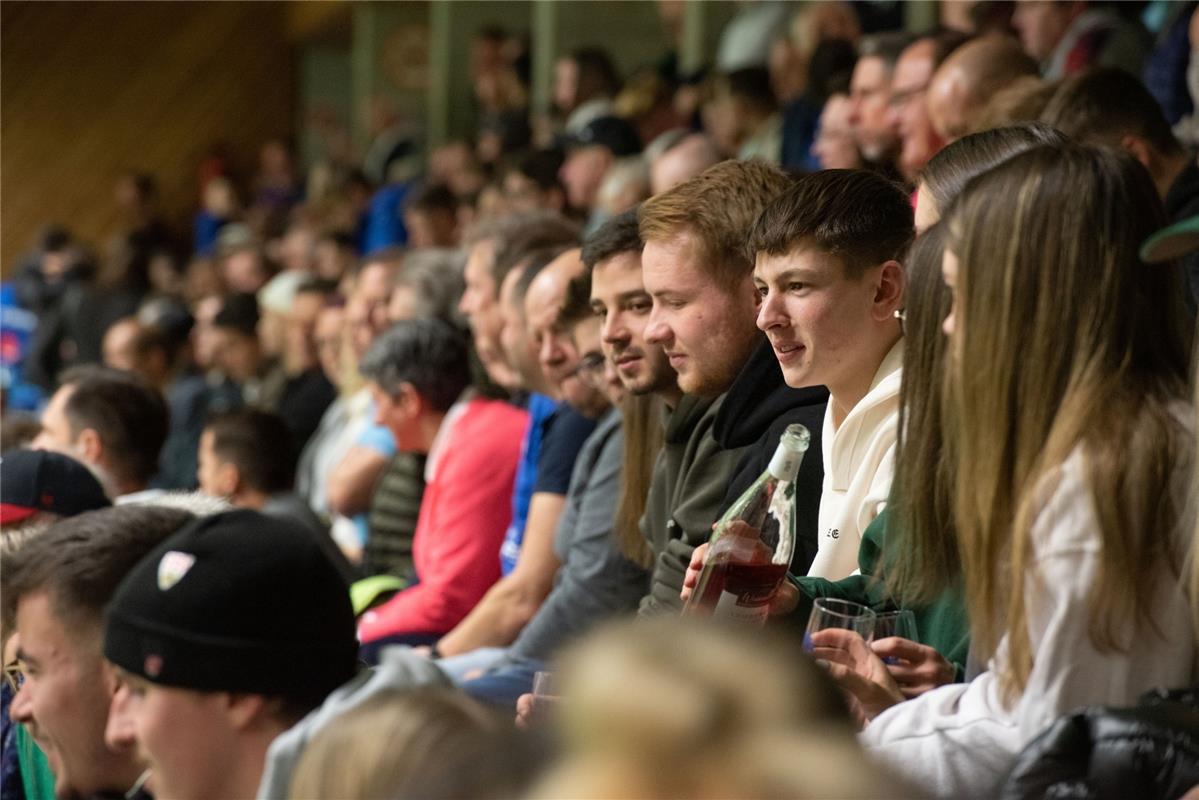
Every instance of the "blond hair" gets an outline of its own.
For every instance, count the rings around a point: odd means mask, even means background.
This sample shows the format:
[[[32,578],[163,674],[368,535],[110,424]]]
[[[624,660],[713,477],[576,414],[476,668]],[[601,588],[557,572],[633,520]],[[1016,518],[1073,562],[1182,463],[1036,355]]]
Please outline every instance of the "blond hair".
[[[489,711],[460,691],[438,687],[424,687],[417,689],[387,692],[346,713],[316,735],[301,755],[289,788],[289,797],[295,800],[310,800],[314,798],[337,798],[341,800],[371,800],[399,795],[412,776],[479,733],[497,730],[500,723]]]
[[[950,375],[957,467],[953,498],[974,650],[986,658],[1006,636],[1009,659],[999,677],[1006,701],[1013,702],[1026,686],[1033,660],[1025,589],[1033,553],[1031,530],[1063,463],[1080,450],[1097,518],[1101,554],[1098,581],[1090,588],[1088,634],[1100,651],[1124,650],[1133,625],[1150,625],[1155,565],[1174,563],[1167,545],[1184,518],[1170,477],[1189,465],[1195,444],[1177,416],[1177,404],[1186,398],[1189,345],[1178,272],[1144,266],[1137,254],[1141,242],[1166,221],[1150,176],[1128,156],[1088,146],[1040,146],[1012,159],[972,182],[950,211],[948,248],[961,264],[955,291],[954,357]]]
[[[700,264],[715,279],[728,286],[735,286],[752,272],[754,263],[744,248],[746,236],[764,207],[786,190],[792,180],[777,167],[762,161],[725,161],[709,168],[699,175],[651,198],[640,206],[639,217],[640,236],[644,242],[673,240],[686,233],[693,237],[701,255]]]
[[[870,797],[896,786],[879,780],[857,745],[839,695],[815,665],[791,641],[760,631],[674,617],[614,624],[596,633],[565,656],[562,662],[563,696],[558,721],[565,745],[565,756],[533,795],[539,797]]]

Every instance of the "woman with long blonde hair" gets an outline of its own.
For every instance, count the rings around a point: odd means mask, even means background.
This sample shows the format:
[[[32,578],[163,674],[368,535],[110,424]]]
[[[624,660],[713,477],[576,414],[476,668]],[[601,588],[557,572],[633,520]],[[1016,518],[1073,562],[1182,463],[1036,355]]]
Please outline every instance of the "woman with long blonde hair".
[[[1178,273],[1144,265],[1137,255],[1140,243],[1163,224],[1164,211],[1147,172],[1124,154],[1067,144],[1034,148],[972,181],[945,216],[949,234],[942,272],[954,302],[944,327],[950,338],[951,364],[946,388],[958,464],[954,484],[954,516],[970,621],[972,654],[986,669],[968,684],[944,686],[882,712],[864,731],[863,740],[888,766],[941,796],[990,796],[1020,750],[1057,716],[1082,704],[1130,705],[1147,689],[1190,684],[1196,675],[1196,640],[1181,567],[1194,522],[1185,508],[1195,437],[1188,400],[1189,339]],[[868,653],[853,665],[862,674],[882,665]]]

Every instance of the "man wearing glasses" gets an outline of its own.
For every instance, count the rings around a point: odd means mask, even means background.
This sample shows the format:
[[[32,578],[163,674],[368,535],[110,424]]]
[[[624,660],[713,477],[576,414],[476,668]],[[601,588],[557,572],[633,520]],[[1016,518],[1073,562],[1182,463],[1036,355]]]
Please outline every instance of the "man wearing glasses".
[[[569,339],[572,351],[578,354],[573,367],[562,372],[560,385],[564,400],[580,415],[598,422],[594,431],[584,443],[575,462],[563,510],[553,540],[554,555],[559,564],[552,591],[500,660],[483,674],[461,682],[462,689],[481,699],[512,708],[520,695],[531,691],[535,673],[546,668],[546,662],[565,644],[580,637],[603,619],[634,612],[648,585],[649,572],[623,554],[614,531],[614,511],[620,500],[624,439],[621,414],[617,408],[625,392],[616,370],[608,368],[601,341],[602,320],[591,307],[591,269],[571,282],[564,305],[554,314],[553,327]]]
[[[937,68],[965,40],[962,35],[952,31],[920,38],[905,49],[896,63],[891,83],[888,122],[900,140],[900,151],[896,161],[899,171],[909,184],[914,184],[925,164],[946,144],[938,134],[928,110],[927,91]]]

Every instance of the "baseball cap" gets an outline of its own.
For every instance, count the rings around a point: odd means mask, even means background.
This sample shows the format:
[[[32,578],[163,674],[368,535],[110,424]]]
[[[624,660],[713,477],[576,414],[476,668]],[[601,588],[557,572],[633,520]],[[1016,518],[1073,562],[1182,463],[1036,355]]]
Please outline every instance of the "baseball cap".
[[[56,452],[40,450],[12,450],[0,456],[0,524],[15,524],[39,512],[51,513],[66,517],[110,506],[110,502],[98,480],[87,467],[68,456]]]

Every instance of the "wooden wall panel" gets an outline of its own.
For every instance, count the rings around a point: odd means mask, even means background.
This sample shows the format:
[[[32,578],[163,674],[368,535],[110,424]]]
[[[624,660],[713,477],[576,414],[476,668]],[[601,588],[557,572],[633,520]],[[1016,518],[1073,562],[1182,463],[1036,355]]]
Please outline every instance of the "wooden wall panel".
[[[6,2],[0,5],[0,265],[7,271],[41,226],[49,221],[67,224],[81,237],[101,247],[117,227],[113,196],[114,181],[124,170],[137,169],[158,177],[164,214],[175,225],[186,230],[196,206],[196,167],[210,145],[223,141],[244,173],[252,170],[260,143],[273,136],[291,135],[294,123],[292,55],[285,28],[289,4],[265,2]]]

